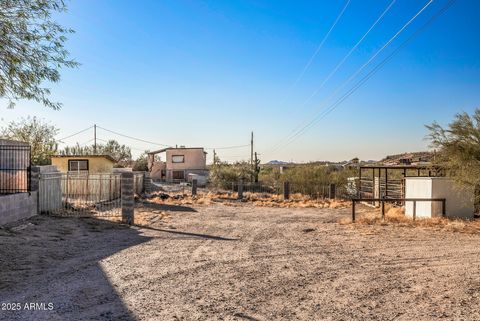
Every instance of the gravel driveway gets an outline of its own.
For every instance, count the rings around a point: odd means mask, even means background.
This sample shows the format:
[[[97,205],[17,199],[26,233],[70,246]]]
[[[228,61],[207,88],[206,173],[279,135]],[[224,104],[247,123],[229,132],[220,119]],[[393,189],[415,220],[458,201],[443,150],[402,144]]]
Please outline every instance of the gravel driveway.
[[[394,226],[355,227],[337,224],[338,219],[349,215],[349,209],[303,209],[261,208],[243,204],[239,206],[218,205],[189,207],[175,206],[168,207],[168,216],[146,227],[127,228],[117,224],[86,219],[33,218],[18,231],[0,230],[0,301],[2,305],[0,320],[274,320],[480,320],[480,235],[476,235]],[[14,306],[21,308],[12,312]]]

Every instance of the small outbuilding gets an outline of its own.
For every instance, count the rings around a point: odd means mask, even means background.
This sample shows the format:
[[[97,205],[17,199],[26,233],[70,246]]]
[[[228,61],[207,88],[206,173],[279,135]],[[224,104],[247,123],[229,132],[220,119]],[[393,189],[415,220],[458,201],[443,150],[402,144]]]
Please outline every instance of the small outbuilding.
[[[86,173],[93,174],[112,173],[114,165],[118,162],[114,158],[109,155],[56,155],[51,158],[52,165],[56,166],[60,172],[69,173]]]
[[[451,179],[444,177],[409,177],[405,179],[405,198],[412,198],[445,199],[446,210],[442,210],[442,202],[436,201],[424,201],[416,202],[415,207],[415,211],[416,217],[427,218],[441,216],[444,212],[447,217],[461,218],[466,219],[473,219],[475,210],[474,203],[474,191],[466,188],[462,188],[456,185]],[[413,217],[414,206],[412,201],[407,201],[405,205],[405,212],[406,216]]]

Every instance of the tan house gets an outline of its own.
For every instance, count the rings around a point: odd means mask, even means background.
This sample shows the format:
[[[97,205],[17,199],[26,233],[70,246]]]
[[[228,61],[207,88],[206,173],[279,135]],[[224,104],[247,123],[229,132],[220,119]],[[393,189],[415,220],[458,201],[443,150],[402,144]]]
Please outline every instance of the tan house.
[[[56,155],[51,158],[52,165],[56,166],[60,172],[79,173],[87,173],[93,174],[108,173],[112,173],[114,165],[118,162],[109,155]]]
[[[206,157],[206,153],[203,148],[171,147],[148,153],[148,167],[152,178],[164,180],[171,182],[176,181],[180,182],[185,181],[190,181],[192,176],[207,176]],[[155,154],[165,153],[165,161],[155,161]]]

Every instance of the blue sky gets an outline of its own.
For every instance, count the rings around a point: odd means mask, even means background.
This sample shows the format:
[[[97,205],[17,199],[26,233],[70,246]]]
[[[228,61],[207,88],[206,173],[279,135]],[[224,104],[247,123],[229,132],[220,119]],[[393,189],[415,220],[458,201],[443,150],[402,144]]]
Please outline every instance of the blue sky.
[[[68,2],[69,11],[57,17],[61,23],[76,30],[67,43],[72,56],[82,64],[78,69],[63,70],[61,83],[51,85],[53,97],[65,104],[60,111],[54,111],[32,102],[20,101],[13,110],[0,106],[0,125],[27,115],[44,118],[61,129],[60,138],[95,124],[114,131],[163,144],[216,147],[248,144],[251,130],[255,132],[255,148],[263,161],[278,159],[289,161],[344,160],[357,156],[363,159],[378,159],[387,154],[427,149],[425,124],[435,121],[446,125],[458,111],[470,112],[480,105],[480,40],[479,1],[459,0],[397,54],[369,80],[334,110],[291,143],[284,139],[299,124],[312,119],[311,115],[334,102],[360,78],[356,78],[335,95],[330,95],[343,83],[429,1],[397,0],[390,10],[316,96],[304,105],[305,101],[393,0],[351,0],[344,14],[301,79],[293,85],[346,2],[342,1],[158,1],[84,0]],[[449,1],[435,0],[401,35],[364,70],[363,75],[380,62]],[[99,139],[115,139],[133,147],[136,154],[145,149],[155,150],[158,146],[132,140],[99,130]],[[221,159],[230,161],[249,158],[249,148],[218,150]],[[91,131],[65,140],[70,144],[88,142],[93,136]]]

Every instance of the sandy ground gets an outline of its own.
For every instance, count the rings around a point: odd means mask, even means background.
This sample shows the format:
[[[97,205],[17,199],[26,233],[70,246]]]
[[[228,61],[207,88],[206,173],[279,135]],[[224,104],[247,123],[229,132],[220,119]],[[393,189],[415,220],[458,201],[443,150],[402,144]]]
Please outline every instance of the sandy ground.
[[[349,215],[349,209],[307,209],[254,207],[250,205],[228,206],[219,204],[207,206],[165,206],[157,210],[169,213],[143,228],[127,228],[117,224],[87,219],[36,217],[16,230],[0,230],[0,287],[0,320],[299,320],[480,320],[480,235],[440,231],[413,227],[339,225],[338,219]],[[36,310],[25,309],[25,303],[38,303]],[[20,303],[20,311],[12,311],[12,304]],[[53,304],[53,310],[48,310],[48,303]],[[47,310],[41,310],[43,302]]]

